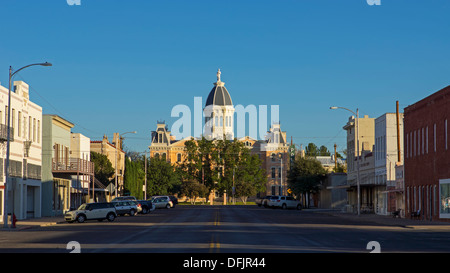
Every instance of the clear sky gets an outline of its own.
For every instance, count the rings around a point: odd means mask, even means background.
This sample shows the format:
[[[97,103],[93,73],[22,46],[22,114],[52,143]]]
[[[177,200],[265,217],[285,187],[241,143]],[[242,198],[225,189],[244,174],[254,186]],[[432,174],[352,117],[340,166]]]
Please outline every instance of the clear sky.
[[[342,128],[351,113],[343,110],[328,110],[331,105],[346,107],[375,118],[387,112],[395,112],[395,101],[399,101],[401,109],[445,87],[450,85],[450,0],[381,0],[381,6],[369,6],[365,0],[226,0],[81,0],[81,6],[69,6],[66,0],[17,0],[0,2],[0,83],[7,87],[9,65],[16,69],[28,64],[47,61],[53,63],[53,67],[32,67],[19,73],[14,80],[23,80],[29,84],[31,100],[42,106],[45,114],[57,114],[76,124],[72,131],[81,133],[94,140],[100,140],[105,133],[111,138],[114,132],[138,131],[137,135],[127,134],[125,144],[131,151],[144,151],[150,143],[150,135],[158,120],[165,120],[169,127],[179,118],[171,118],[171,109],[181,103],[193,108],[195,97],[202,96],[204,102],[215,81],[218,67],[235,105],[279,105],[282,129],[299,145],[311,142],[332,148],[337,142],[339,152],[346,147],[345,132]]]

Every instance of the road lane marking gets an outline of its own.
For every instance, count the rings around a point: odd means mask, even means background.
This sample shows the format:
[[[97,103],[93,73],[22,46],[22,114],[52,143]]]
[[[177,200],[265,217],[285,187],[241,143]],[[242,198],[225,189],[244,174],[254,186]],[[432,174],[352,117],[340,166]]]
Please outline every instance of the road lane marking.
[[[211,240],[209,246],[209,253],[220,253],[220,247],[219,238],[217,234],[212,234],[211,236]]]

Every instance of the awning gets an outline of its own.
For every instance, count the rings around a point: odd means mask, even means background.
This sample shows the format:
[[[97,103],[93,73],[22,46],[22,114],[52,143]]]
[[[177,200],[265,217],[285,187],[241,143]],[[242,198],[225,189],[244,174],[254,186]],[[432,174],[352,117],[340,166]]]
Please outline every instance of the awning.
[[[391,193],[395,192],[398,193],[402,193],[405,191],[402,189],[392,189],[390,190],[382,191],[379,193]]]
[[[345,189],[350,188],[350,185],[340,185],[336,186],[327,186],[326,189]]]

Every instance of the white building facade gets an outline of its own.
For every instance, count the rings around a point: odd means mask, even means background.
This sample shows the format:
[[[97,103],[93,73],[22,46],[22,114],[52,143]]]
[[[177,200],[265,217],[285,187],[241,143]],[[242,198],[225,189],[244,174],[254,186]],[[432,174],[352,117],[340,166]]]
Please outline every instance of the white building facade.
[[[15,81],[12,88],[11,97],[11,132],[10,143],[9,184],[5,193],[5,181],[6,152],[7,140],[6,133],[8,121],[8,89],[0,85],[0,124],[1,128],[0,147],[0,204],[1,222],[5,213],[5,195],[8,194],[8,213],[13,212],[18,220],[30,218],[36,218],[41,217],[41,188],[42,146],[42,107],[34,103],[29,100],[29,85],[22,81]]]
[[[386,113],[375,119],[375,143],[374,147],[375,167],[375,190],[377,201],[377,206],[375,211],[377,214],[386,215],[390,213],[390,208],[395,207],[395,199],[389,196],[389,191],[394,189],[396,186],[396,162],[398,162],[398,153],[400,153],[401,162],[403,162],[403,114],[399,113],[399,134],[400,145],[398,145],[397,118],[396,113]]]

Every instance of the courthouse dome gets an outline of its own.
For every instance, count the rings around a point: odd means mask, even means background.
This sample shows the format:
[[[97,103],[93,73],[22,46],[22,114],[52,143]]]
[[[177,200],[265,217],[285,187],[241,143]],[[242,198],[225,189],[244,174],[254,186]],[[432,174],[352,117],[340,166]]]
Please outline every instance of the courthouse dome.
[[[227,90],[224,85],[225,83],[220,80],[220,73],[221,75],[220,68],[217,73],[217,82],[213,84],[215,85],[210,92],[207,98],[205,106],[211,105],[224,106],[231,106],[233,105],[230,94]]]

